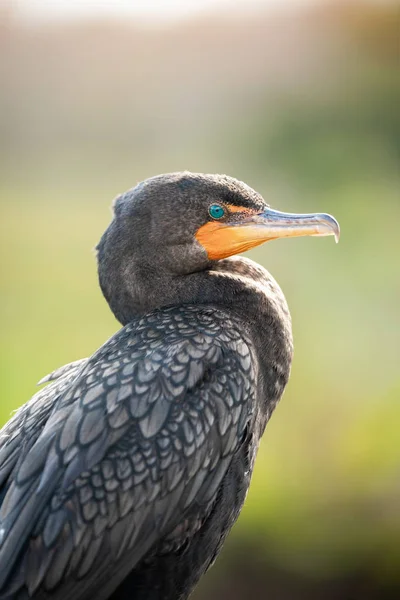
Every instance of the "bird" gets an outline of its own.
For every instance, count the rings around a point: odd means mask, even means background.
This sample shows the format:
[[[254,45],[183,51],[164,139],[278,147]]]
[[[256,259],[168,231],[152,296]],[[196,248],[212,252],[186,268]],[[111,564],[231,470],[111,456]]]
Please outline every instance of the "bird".
[[[238,254],[271,240],[283,237],[340,235],[338,222],[328,214],[291,214],[273,210],[258,192],[231,176],[181,172],[153,176],[115,198],[112,220],[97,246],[98,277],[102,293],[122,327],[91,356],[63,366],[38,382],[45,385],[16,412],[0,432],[0,600],[128,600],[186,600],[216,558],[245,501],[261,437],[289,379],[293,350],[291,319],[287,303],[278,284],[264,267]]]

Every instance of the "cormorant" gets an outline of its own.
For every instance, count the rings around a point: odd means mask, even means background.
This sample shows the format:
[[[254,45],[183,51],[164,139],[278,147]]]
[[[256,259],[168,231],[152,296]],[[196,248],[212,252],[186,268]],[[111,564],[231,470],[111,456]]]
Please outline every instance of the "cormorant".
[[[292,354],[291,321],[286,301],[277,283],[265,269],[251,260],[232,256],[274,238],[307,235],[340,235],[337,221],[327,214],[296,215],[273,211],[259,194],[242,182],[227,176],[181,173],[156,176],[143,182],[115,199],[113,220],[97,245],[100,289],[123,327],[89,358],[64,366],[42,380],[51,383],[20,408],[0,432],[0,600],[78,600],[185,600],[215,559],[245,500],[260,439],[288,380]]]

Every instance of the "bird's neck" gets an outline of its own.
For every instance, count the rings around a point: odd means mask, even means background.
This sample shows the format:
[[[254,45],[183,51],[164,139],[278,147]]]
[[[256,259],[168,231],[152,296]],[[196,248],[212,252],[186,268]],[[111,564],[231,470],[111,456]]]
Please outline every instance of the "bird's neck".
[[[169,273],[161,271],[155,266],[142,260],[137,264],[132,260],[113,269],[112,277],[105,275],[100,265],[99,272],[100,284],[106,299],[118,320],[124,325],[153,310],[169,306],[190,304],[216,307],[235,314],[242,322],[263,353],[268,346],[268,356],[272,348],[281,348],[289,356],[292,350],[291,325],[289,311],[283,294],[273,277],[262,267],[251,260],[240,257],[234,257],[214,262],[208,270],[201,271],[183,276],[173,276]],[[273,360],[278,360],[278,354]]]

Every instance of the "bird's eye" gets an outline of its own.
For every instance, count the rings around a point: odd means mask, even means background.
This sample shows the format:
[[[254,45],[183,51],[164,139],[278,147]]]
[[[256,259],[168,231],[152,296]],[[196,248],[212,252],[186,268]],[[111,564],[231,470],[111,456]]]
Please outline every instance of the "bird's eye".
[[[209,208],[209,215],[214,219],[220,219],[225,216],[225,210],[221,205],[217,204],[212,204]]]

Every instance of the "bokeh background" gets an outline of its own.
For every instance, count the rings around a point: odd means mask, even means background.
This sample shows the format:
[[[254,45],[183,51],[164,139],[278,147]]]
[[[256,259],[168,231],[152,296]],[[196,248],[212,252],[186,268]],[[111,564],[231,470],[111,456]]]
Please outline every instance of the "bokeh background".
[[[1,423],[35,391],[35,382],[59,365],[90,354],[119,328],[98,289],[93,248],[110,219],[109,203],[119,193],[154,173],[182,170],[230,173],[258,189],[272,206],[282,210],[330,212],[341,222],[342,238],[337,247],[331,238],[282,240],[248,253],[267,267],[280,282],[292,310],[295,352],[291,381],[264,437],[246,506],[219,559],[194,594],[193,599],[360,600],[400,598],[400,240],[399,157],[400,151],[399,4],[395,2],[217,1],[156,2],[3,0],[0,9],[0,189]]]

